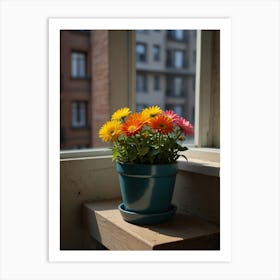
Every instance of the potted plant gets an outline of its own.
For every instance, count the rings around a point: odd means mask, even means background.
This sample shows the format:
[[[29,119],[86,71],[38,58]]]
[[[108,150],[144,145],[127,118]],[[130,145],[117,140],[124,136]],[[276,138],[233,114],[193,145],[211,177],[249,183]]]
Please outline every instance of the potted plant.
[[[187,150],[188,148],[180,143],[185,140],[187,136],[193,134],[193,126],[185,119],[179,116],[174,112],[170,110],[163,111],[159,106],[151,106],[139,112],[133,112],[127,107],[119,109],[111,115],[111,119],[102,126],[99,131],[99,137],[105,142],[112,143],[112,152],[113,160],[116,160],[116,167],[119,174],[119,179],[123,203],[119,205],[119,209],[124,219],[129,222],[140,224],[152,224],[162,222],[172,217],[176,210],[176,206],[171,204],[177,170],[176,160],[181,156],[180,152]]]

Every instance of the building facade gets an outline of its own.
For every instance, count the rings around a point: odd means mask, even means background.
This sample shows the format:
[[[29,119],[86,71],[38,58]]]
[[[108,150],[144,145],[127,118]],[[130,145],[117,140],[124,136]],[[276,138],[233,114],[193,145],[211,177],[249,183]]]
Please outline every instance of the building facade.
[[[108,48],[108,31],[104,30],[97,31],[81,30],[63,30],[60,35],[60,69],[61,73],[60,82],[60,150],[77,149],[103,146],[103,144],[98,137],[98,131],[101,125],[108,119],[109,113],[109,71]]]
[[[169,109],[186,118],[194,125],[195,91],[196,51],[196,30],[137,30],[136,35],[136,77],[137,107],[138,111],[147,106],[157,105],[164,109]]]

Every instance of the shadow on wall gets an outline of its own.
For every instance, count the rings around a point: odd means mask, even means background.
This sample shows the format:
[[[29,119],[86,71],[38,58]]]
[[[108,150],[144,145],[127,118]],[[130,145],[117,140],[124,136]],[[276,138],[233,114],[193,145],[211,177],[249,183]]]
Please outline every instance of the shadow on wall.
[[[218,225],[220,224],[220,178],[218,177],[199,174],[183,171],[185,172],[178,172],[176,182],[173,198],[173,203],[177,206],[179,211],[191,213],[193,215],[195,215],[203,219],[214,223]]]

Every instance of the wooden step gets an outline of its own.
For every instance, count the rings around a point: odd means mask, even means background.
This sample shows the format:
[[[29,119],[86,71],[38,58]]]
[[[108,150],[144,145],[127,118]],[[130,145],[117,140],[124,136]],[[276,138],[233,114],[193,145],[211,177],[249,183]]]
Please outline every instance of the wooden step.
[[[89,202],[84,204],[83,211],[83,221],[85,228],[89,233],[91,237],[95,239],[109,250],[219,250],[220,246],[220,240],[219,227],[196,217],[183,213],[177,212],[172,219],[164,223],[158,225],[140,226],[129,223],[123,220],[121,215],[117,207],[121,201],[115,200],[106,200],[108,201]]]

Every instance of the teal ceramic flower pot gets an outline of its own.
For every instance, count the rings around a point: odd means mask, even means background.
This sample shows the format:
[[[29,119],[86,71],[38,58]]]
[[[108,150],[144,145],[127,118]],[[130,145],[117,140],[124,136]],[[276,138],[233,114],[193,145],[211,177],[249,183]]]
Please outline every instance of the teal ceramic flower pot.
[[[172,164],[149,165],[147,164],[134,164],[117,162],[116,166],[119,177],[120,186],[124,209],[135,213],[146,214],[167,213],[172,207],[171,203],[177,172],[177,167],[176,163]]]

